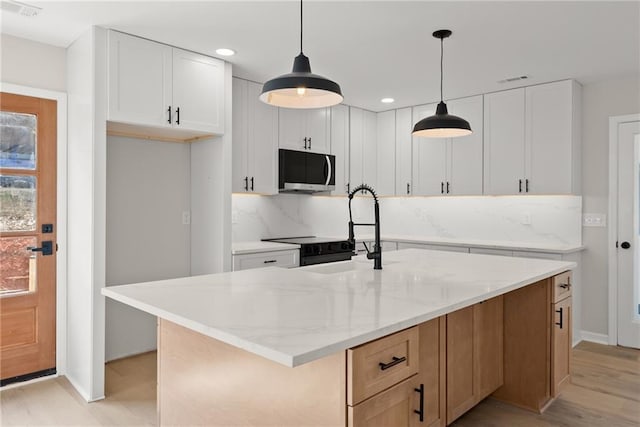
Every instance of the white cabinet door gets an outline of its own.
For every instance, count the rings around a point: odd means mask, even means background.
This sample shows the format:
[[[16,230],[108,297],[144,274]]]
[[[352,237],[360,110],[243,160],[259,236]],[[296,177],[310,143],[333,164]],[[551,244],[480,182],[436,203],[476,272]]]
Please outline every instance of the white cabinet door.
[[[279,111],[279,147],[288,149],[299,150],[306,150],[326,154],[330,153],[330,143],[329,139],[330,131],[330,122],[329,117],[330,113],[328,108],[312,109],[293,109],[281,108]]]
[[[168,110],[171,105],[172,89],[172,47],[123,34],[119,32],[109,31],[109,61],[108,78],[109,84],[108,97],[108,120],[127,123],[170,127]]]
[[[248,191],[248,148],[247,125],[248,117],[247,94],[247,81],[242,79],[233,78],[232,89],[233,106],[232,113],[232,192],[239,193]]]
[[[175,110],[174,126],[187,129],[220,134],[224,134],[224,62],[217,59],[174,48],[173,53],[173,102]]]
[[[278,187],[278,156],[278,108],[264,103],[258,99],[263,86],[249,81],[247,85],[248,125],[248,169],[250,191],[262,194],[278,194]]]
[[[348,193],[349,169],[350,158],[349,147],[349,107],[342,105],[331,106],[331,152],[335,157],[335,190],[331,192],[334,195],[343,195]]]
[[[412,113],[412,108],[404,108],[396,110],[396,133],[395,138],[396,142],[395,161],[395,177],[396,189],[395,194],[399,196],[412,194],[412,140],[411,133],[413,128]]]
[[[539,194],[571,194],[573,190],[572,185],[572,146],[573,82],[569,80],[528,87],[525,89],[526,97],[526,138],[526,174],[528,193]]]
[[[363,144],[364,134],[363,136],[364,110],[350,106],[350,172],[349,185],[351,189],[363,183]]]
[[[391,196],[395,195],[395,171],[396,135],[396,110],[377,113],[377,183],[376,190],[379,196]]]
[[[263,194],[274,194],[278,193],[277,182],[277,161],[278,109],[263,103],[258,99],[261,89],[261,85],[241,79],[233,78],[233,130],[232,153],[232,191],[239,193],[251,192]]]
[[[413,194],[418,195],[439,195],[446,194],[446,151],[448,139],[444,138],[433,138],[413,137]],[[424,118],[435,114],[437,104],[432,104],[422,105],[413,108],[413,122],[415,123]]]
[[[473,131],[472,135],[450,139],[447,162],[447,181],[450,195],[482,195],[483,189],[483,96],[477,96],[459,99],[448,102],[449,111],[453,114],[468,120]]]
[[[377,154],[377,120],[376,113],[364,110],[363,115],[363,126],[362,130],[363,134],[362,147],[363,158],[362,167],[363,182],[376,189],[378,185]]]
[[[313,109],[305,110],[306,116],[306,135],[308,139],[308,150],[318,153],[326,154],[330,153],[330,108],[321,108],[319,109]]]
[[[484,96],[484,178],[485,194],[496,195],[525,193],[525,172],[524,168],[525,150],[524,138],[525,130],[525,90],[522,88],[488,94]]]

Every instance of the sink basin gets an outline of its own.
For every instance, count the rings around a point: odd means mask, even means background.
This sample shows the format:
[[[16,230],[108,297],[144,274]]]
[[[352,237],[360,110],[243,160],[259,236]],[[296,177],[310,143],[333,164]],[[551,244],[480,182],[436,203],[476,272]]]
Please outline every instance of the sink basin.
[[[311,272],[323,274],[331,274],[342,273],[351,271],[366,270],[373,270],[373,261],[366,260],[358,260],[354,261],[337,262],[305,267],[304,269]],[[383,262],[383,269],[385,265],[395,263],[392,261],[390,262]]]

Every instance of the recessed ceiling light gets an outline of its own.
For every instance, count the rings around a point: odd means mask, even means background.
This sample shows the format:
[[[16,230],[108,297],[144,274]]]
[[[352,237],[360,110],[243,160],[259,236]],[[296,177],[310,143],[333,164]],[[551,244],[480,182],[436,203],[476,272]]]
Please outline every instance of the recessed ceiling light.
[[[385,103],[393,103],[395,101],[394,98],[384,98],[380,100],[382,101],[380,102]]]
[[[227,48],[220,48],[215,50],[218,55],[225,56],[231,56],[235,54],[236,53],[234,50]]]

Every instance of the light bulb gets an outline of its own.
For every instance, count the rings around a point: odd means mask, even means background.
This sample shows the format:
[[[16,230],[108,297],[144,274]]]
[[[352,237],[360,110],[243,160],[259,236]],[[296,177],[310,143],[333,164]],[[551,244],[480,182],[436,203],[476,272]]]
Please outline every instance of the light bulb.
[[[304,96],[306,92],[306,88],[302,87],[298,87],[297,90],[297,94],[300,96]]]

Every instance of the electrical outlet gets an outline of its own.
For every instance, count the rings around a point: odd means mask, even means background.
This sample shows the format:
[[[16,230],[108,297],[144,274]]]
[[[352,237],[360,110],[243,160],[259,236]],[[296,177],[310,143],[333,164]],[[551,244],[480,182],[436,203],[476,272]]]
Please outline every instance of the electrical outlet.
[[[606,227],[606,214],[600,213],[584,213],[583,216],[583,226],[588,227]]]
[[[182,214],[182,224],[185,225],[190,225],[191,221],[191,218],[190,211],[183,211]]]

